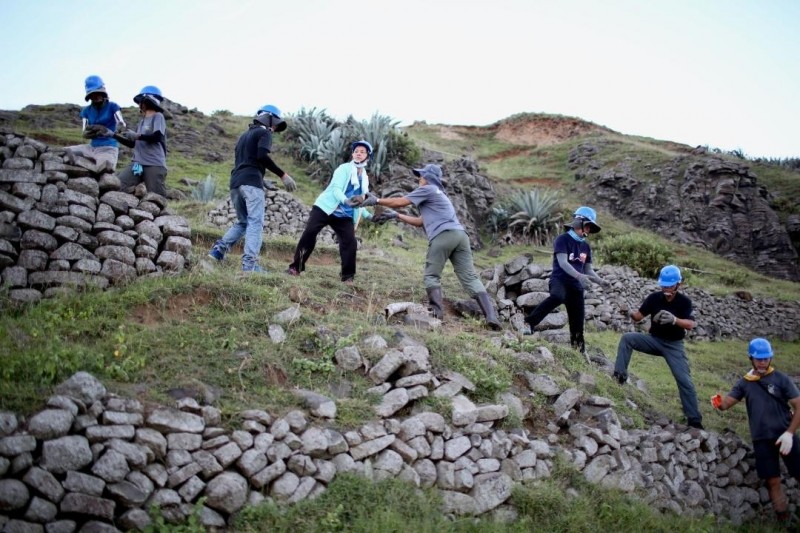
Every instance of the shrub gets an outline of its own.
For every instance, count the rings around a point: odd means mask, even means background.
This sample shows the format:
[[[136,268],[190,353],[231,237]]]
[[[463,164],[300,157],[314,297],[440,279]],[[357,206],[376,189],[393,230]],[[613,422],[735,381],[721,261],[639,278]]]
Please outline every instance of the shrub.
[[[513,214],[509,218],[508,228],[514,232],[520,232],[524,238],[537,244],[544,244],[550,241],[552,236],[558,229],[558,208],[560,201],[558,193],[554,191],[541,191],[534,189],[511,198]]]
[[[191,189],[191,198],[196,201],[206,203],[212,201],[215,195],[217,186],[215,178],[211,175],[207,175],[204,181],[199,183],[199,184]]]
[[[627,266],[635,270],[642,276],[657,278],[662,267],[673,262],[670,248],[651,239],[643,236],[625,234],[627,235],[618,235],[598,241],[596,248],[596,255],[605,263]]]
[[[214,110],[211,115],[213,117],[230,117],[234,115],[231,111],[223,109],[218,109],[220,110]]]

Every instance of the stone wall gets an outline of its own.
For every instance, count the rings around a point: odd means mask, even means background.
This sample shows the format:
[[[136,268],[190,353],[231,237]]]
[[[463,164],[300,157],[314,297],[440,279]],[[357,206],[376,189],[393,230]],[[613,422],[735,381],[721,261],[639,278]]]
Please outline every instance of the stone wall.
[[[96,165],[78,156],[74,164],[64,164],[64,150],[52,149],[39,141],[12,133],[0,133],[0,271],[3,285],[9,288],[11,300],[19,303],[32,302],[66,290],[89,287],[104,288],[143,276],[182,272],[191,249],[190,230],[185,218],[172,214],[162,196],[148,192],[140,185],[132,195],[119,191],[119,179],[112,173],[97,175],[89,170]]]
[[[698,326],[687,334],[691,340],[717,340],[729,338],[748,339],[757,336],[791,341],[800,338],[800,302],[780,302],[743,293],[724,297],[717,297],[701,289],[689,287],[681,290],[692,299]],[[636,327],[628,317],[628,311],[636,309],[650,292],[659,290],[655,280],[642,278],[629,267],[604,266],[597,269],[598,274],[609,283],[609,287],[594,285],[585,293],[585,315],[587,323],[601,330],[611,329],[622,332],[633,331]],[[509,320],[514,328],[520,331],[524,328],[524,314],[549,296],[548,281],[552,268],[531,262],[530,256],[523,255],[507,263],[482,272],[482,279],[489,293],[495,296],[501,318]],[[559,342],[569,342],[569,333],[563,329],[567,323],[567,315],[560,306],[536,328],[544,338]],[[648,326],[646,321],[641,327]]]
[[[432,372],[427,347],[402,333],[392,347],[376,334],[335,352],[336,364],[346,372],[364,373],[375,385],[371,392],[381,397],[375,408],[375,419],[350,432],[335,430],[336,402],[314,391],[292,390],[304,408],[279,415],[256,409],[239,412],[239,430],[223,429],[220,409],[187,397],[174,407],[152,406],[108,393],[103,385],[88,373],[78,373],[56,388],[45,409],[26,419],[0,412],[0,525],[3,531],[56,532],[137,530],[152,522],[146,510],[155,506],[169,523],[178,523],[194,512],[200,498],[205,500],[199,511],[202,523],[210,529],[224,528],[239,509],[268,500],[287,505],[320,495],[339,472],[355,473],[374,480],[396,477],[420,487],[435,487],[442,492],[444,512],[455,515],[494,514],[496,519],[513,520],[517,512],[508,502],[513,486],[549,477],[558,457],[575,467],[589,482],[630,493],[659,509],[689,515],[713,514],[722,520],[738,523],[756,518],[770,501],[754,470],[751,449],[739,437],[688,428],[663,420],[644,430],[624,429],[610,399],[595,396],[595,375],[582,374],[566,380],[546,373],[558,367],[552,355],[544,346],[529,353],[507,351],[528,369],[518,376],[525,386],[499,395],[495,404],[475,404],[469,397],[476,385],[456,371]],[[528,420],[530,396],[538,396],[547,407],[535,417],[539,426],[503,430],[499,426],[511,413],[517,421]],[[429,395],[450,399],[452,407],[446,415],[424,410],[417,401]],[[794,479],[788,482],[790,501],[797,501],[800,492]],[[269,329],[274,342],[280,342],[282,326],[274,322]],[[362,353],[378,354],[372,367]],[[511,334],[497,341],[514,340]]]

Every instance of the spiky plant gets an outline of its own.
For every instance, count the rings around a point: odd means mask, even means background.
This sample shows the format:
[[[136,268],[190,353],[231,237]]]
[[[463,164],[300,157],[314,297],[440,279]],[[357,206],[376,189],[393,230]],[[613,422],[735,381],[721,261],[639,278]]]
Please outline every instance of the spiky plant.
[[[354,139],[360,139],[368,141],[373,147],[373,155],[370,164],[373,176],[379,177],[384,170],[386,170],[388,163],[388,156],[390,149],[391,133],[399,123],[388,116],[379,115],[376,111],[369,120],[356,121],[352,116],[348,118],[346,125],[347,133],[352,135]]]
[[[208,203],[214,198],[217,186],[216,179],[211,175],[207,175],[204,181],[201,182],[191,189],[191,198],[198,202]]]
[[[345,142],[342,130],[339,128],[333,130],[327,139],[322,143],[316,156],[316,160],[327,170],[327,179],[331,176],[335,170],[343,161],[343,155],[345,152]]]
[[[516,211],[509,218],[509,229],[513,232],[520,232],[525,239],[537,244],[543,245],[550,241],[558,226],[558,207],[561,199],[556,191],[541,191],[536,188],[511,198],[512,209]]]
[[[338,127],[336,122],[323,110],[318,110],[314,108],[307,110],[303,108],[296,114],[292,116],[292,129],[296,132],[300,146],[300,155],[303,159],[313,162],[320,160],[320,155],[326,142],[328,142],[332,134]]]

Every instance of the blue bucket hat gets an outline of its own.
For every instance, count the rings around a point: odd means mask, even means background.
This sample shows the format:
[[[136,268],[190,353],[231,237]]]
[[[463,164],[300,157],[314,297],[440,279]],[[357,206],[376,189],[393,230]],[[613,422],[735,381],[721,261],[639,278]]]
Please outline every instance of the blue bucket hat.
[[[417,169],[412,169],[412,171],[415,176],[424,178],[429,184],[435,185],[439,189],[443,190],[442,179],[442,175],[441,166],[434,164],[426,164],[423,168]]]

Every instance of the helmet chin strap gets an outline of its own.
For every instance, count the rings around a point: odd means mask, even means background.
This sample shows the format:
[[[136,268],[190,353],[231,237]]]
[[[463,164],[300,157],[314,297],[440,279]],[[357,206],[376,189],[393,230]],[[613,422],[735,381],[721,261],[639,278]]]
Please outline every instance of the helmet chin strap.
[[[359,163],[354,161],[353,160],[354,165],[358,168],[364,168],[366,167],[368,163],[368,159]]]

